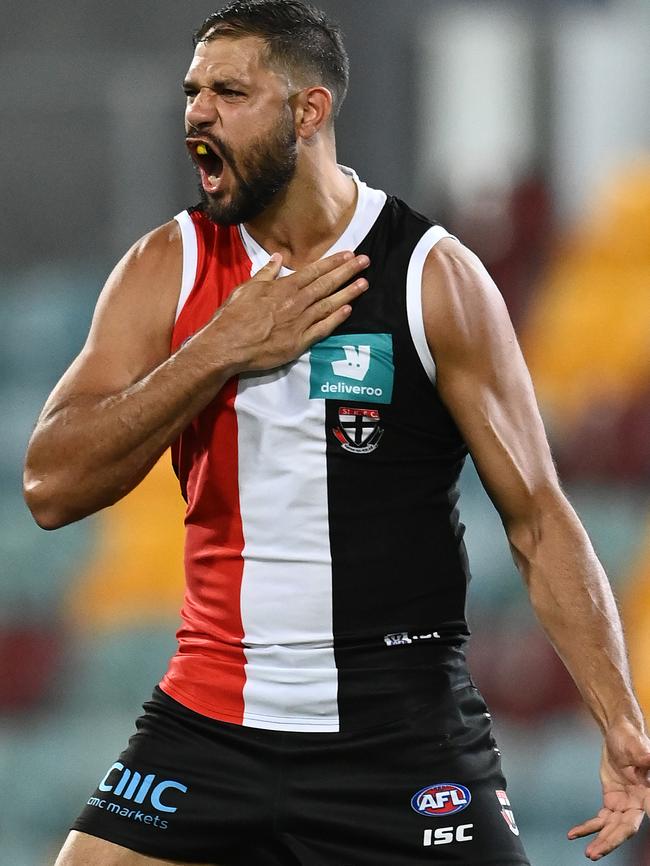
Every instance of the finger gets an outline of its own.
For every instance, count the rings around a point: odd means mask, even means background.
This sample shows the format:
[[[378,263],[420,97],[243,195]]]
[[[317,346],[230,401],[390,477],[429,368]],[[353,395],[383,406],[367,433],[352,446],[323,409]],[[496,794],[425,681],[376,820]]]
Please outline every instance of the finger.
[[[369,260],[367,256],[354,256],[354,254],[345,254],[346,256],[333,267],[334,258],[330,259],[328,265],[324,267],[327,260],[310,265],[301,272],[298,280],[298,272],[288,279],[297,278],[295,285],[306,306],[328,295],[350,281],[369,265]]]
[[[280,272],[282,267],[282,255],[279,253],[274,253],[267,264],[258,271],[253,278],[254,280],[259,281],[275,280]]]
[[[315,343],[327,338],[338,327],[348,318],[352,311],[351,305],[344,305],[338,309],[326,318],[319,321],[306,330],[304,337],[304,351]]]
[[[643,810],[633,809],[623,812],[613,812],[605,819],[603,827],[596,838],[588,845],[585,851],[586,856],[592,859],[599,859],[609,853],[637,832],[644,815]]]
[[[607,819],[603,816],[598,816],[572,828],[567,834],[569,839],[571,840],[584,837],[601,831],[605,825]]]
[[[329,296],[358,276],[361,271],[367,269],[370,260],[364,255],[355,257],[329,272],[323,275],[303,289],[301,293],[307,306]]]
[[[301,289],[309,285],[342,265],[355,259],[355,254],[350,251],[342,251],[312,263],[298,270],[286,278],[288,281],[292,282],[297,289]]]
[[[365,278],[361,278],[345,288],[340,290],[326,298],[308,307],[304,314],[304,321],[306,326],[311,326],[317,322],[327,318],[338,309],[343,306],[349,304],[370,288],[368,282]]]
[[[635,811],[617,815],[617,819],[607,824],[599,834],[587,847],[585,851],[586,856],[593,860],[598,860],[610,853],[637,832],[643,817]]]

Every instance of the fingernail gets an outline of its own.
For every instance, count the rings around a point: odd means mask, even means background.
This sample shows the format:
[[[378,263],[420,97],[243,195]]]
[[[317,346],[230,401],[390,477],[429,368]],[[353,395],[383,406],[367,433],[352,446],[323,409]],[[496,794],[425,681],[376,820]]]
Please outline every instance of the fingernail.
[[[355,253],[347,251],[349,252],[345,252],[343,257],[345,262],[350,261],[353,257],[354,259],[354,254]]]
[[[271,255],[270,260],[270,261],[275,262],[280,262],[282,258],[281,254],[276,252]]]
[[[369,258],[365,255],[361,255],[357,257],[357,259],[358,263],[364,266],[368,266],[370,262]]]

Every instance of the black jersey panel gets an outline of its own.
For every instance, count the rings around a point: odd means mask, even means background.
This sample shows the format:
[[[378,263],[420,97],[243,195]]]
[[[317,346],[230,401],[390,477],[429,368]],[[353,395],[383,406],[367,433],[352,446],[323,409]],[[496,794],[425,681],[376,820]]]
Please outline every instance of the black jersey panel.
[[[459,648],[466,637],[465,604],[468,571],[461,524],[456,510],[458,477],[467,452],[460,433],[423,368],[410,335],[406,304],[406,275],[413,250],[431,224],[391,198],[359,250],[372,259],[367,275],[371,287],[355,304],[352,315],[335,336],[351,339],[347,350],[351,376],[362,376],[370,363],[365,381],[380,382],[373,369],[375,346],[392,344],[393,379],[390,402],[376,389],[376,400],[366,393],[339,394],[326,402],[328,488],[333,584],[333,634],[339,681],[339,710],[342,730],[405,711],[404,703],[422,705],[435,698],[464,667]]]

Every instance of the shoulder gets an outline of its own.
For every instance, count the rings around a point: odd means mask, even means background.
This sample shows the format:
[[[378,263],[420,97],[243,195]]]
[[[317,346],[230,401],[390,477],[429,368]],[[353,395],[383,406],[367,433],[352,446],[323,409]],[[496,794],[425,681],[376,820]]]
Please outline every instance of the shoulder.
[[[479,257],[454,237],[446,236],[431,247],[426,258],[423,273],[423,286],[425,293],[437,290],[447,293],[462,290],[474,295],[480,295],[497,289]]]
[[[176,220],[172,220],[149,232],[134,243],[118,265],[125,267],[163,270],[182,263],[182,238],[180,228]]]
[[[129,297],[136,296],[142,301],[156,301],[156,307],[160,301],[170,306],[177,304],[181,284],[183,255],[181,234],[177,222],[173,220],[147,233],[134,243],[114,268],[107,281],[100,299],[100,305],[109,301],[113,304]]]
[[[181,234],[176,221],[170,221],[149,232],[135,242],[111,272],[99,297],[87,346],[94,347],[116,341],[122,344],[148,342],[158,347],[156,358],[162,357],[168,348],[181,286],[183,257]]]
[[[423,315],[428,339],[433,353],[473,346],[484,349],[497,338],[504,338],[510,343],[513,339],[509,316],[502,296],[480,259],[459,241],[446,236],[429,250],[424,266],[422,278],[422,295]]]

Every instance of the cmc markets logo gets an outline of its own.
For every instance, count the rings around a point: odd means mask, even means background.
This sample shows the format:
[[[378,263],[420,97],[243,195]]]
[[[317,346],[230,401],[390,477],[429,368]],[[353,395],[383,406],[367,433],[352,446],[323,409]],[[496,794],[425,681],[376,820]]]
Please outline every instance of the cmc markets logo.
[[[173,802],[180,794],[185,795],[188,790],[187,786],[178,781],[170,779],[161,779],[154,773],[143,775],[136,771],[131,770],[118,761],[111,766],[98,786],[98,793],[112,795],[105,798],[98,796],[89,798],[88,805],[93,806],[139,823],[150,824],[159,829],[167,829],[168,821],[162,820],[159,814],[149,814],[145,809],[149,804],[158,813],[174,814],[179,807]],[[130,807],[133,805],[144,806],[143,810]],[[123,802],[115,802],[115,798]]]
[[[422,789],[411,798],[411,806],[417,813],[426,817],[445,817],[459,812],[467,808],[471,801],[471,793],[465,786],[454,783],[443,782],[428,786]]]
[[[137,804],[143,804],[148,796],[152,805],[156,810],[168,813],[173,813],[177,811],[177,807],[163,802],[162,797],[169,789],[177,790],[184,794],[188,790],[186,786],[175,780],[162,780],[152,787],[156,778],[156,774],[149,774],[143,777],[139,772],[129,770],[121,762],[117,762],[112,765],[99,785],[99,790],[103,792],[112,792],[114,796],[133,801]],[[114,770],[121,771],[121,775],[115,785],[107,783]]]

